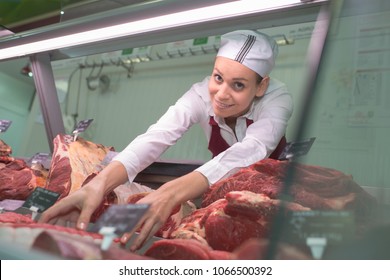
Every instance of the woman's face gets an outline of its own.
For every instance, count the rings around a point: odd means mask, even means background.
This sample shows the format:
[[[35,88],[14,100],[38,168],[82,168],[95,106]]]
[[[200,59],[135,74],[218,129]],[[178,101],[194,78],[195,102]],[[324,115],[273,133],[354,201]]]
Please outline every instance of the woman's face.
[[[264,78],[260,84],[256,81],[258,76],[254,71],[235,61],[224,57],[217,57],[215,62],[214,67],[209,84],[209,91],[213,109],[216,116],[219,116],[223,118],[235,118],[244,114],[248,111],[254,98],[263,96],[268,86],[269,79],[268,77]]]

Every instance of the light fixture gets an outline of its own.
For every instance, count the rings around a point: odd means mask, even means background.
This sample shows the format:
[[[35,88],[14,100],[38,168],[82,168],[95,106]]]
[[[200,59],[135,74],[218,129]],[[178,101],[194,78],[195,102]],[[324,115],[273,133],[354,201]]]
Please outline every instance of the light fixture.
[[[207,22],[222,19],[227,19],[239,16],[253,14],[263,11],[296,4],[301,4],[301,0],[274,0],[264,1],[242,0],[182,11],[124,23],[91,30],[84,31],[68,35],[48,38],[12,46],[1,48],[1,41],[0,44],[0,60],[23,56],[64,48],[109,40],[134,35],[194,24]]]
[[[27,63],[21,70],[21,74],[25,76],[32,77],[33,75],[31,68],[29,63]]]

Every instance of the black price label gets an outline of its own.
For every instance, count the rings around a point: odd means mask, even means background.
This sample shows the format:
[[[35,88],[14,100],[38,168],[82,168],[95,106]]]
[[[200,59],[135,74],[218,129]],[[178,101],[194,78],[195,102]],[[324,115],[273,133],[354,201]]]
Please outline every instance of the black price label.
[[[343,211],[332,211],[334,210],[323,211],[317,210],[319,211],[300,211],[288,213],[287,226],[284,237],[288,241],[299,244],[306,243],[307,238],[317,237],[318,238],[325,238],[328,244],[339,244],[353,237],[355,232],[355,224],[353,212]]]
[[[289,159],[295,157],[306,155],[309,151],[315,139],[315,137],[314,137],[300,141],[296,141],[288,142],[286,146],[281,154],[278,159],[280,160],[284,160]]]
[[[8,120],[0,120],[0,133],[3,132],[5,132],[11,125],[12,121]]]
[[[60,195],[61,194],[39,187],[37,187],[29,196],[22,206],[24,208],[30,209],[33,206],[38,208],[38,212],[42,212],[44,211],[53,205],[58,199]]]
[[[91,123],[92,123],[93,119],[86,119],[88,120],[83,120],[79,122],[73,132],[74,133],[79,133],[84,131],[88,128]]]
[[[103,228],[107,228],[107,227],[115,229],[114,234],[121,235],[131,231],[137,224],[149,208],[149,204],[129,204],[127,205],[111,205],[103,215],[96,222],[91,229],[92,232],[99,232]]]

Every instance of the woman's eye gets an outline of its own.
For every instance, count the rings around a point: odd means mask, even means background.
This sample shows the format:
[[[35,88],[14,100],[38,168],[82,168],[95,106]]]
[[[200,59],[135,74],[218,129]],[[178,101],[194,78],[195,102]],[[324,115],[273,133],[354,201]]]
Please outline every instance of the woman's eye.
[[[220,82],[222,82],[222,77],[220,75],[216,74],[214,76],[215,81]]]
[[[234,84],[234,88],[237,90],[241,90],[245,87],[243,83],[237,82],[235,83]]]

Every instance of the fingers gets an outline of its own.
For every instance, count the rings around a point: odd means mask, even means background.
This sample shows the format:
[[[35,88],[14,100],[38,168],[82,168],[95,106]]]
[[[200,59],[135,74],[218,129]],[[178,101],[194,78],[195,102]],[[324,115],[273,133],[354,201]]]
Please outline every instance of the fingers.
[[[145,221],[139,234],[132,245],[131,244],[130,250],[134,252],[135,251],[142,247],[149,239],[153,237],[156,232],[158,231],[162,224],[161,222],[154,217],[150,217]]]
[[[133,234],[134,233],[126,233],[124,234],[123,234],[120,240],[120,242],[122,245],[126,245],[129,240]]]
[[[76,227],[81,230],[86,230],[90,221],[92,215],[96,209],[96,207],[94,206],[85,205],[82,209],[77,221]]]
[[[137,236],[133,242],[130,247],[130,250],[134,252],[140,248],[158,231],[162,224],[162,222],[154,215],[150,214],[142,219],[141,219],[131,232],[123,234],[120,240],[121,244],[124,246],[126,246],[130,239],[134,234],[136,231],[140,229],[140,230]]]
[[[144,222],[145,218],[143,219],[141,219],[131,232],[123,234],[120,240],[121,244],[125,246],[130,239],[137,230],[141,228],[141,227]]]
[[[63,199],[42,213],[41,218],[37,221],[40,223],[45,223],[56,224],[58,221],[59,217],[64,216],[65,216],[71,212],[75,207],[73,203],[69,203],[66,199]]]

